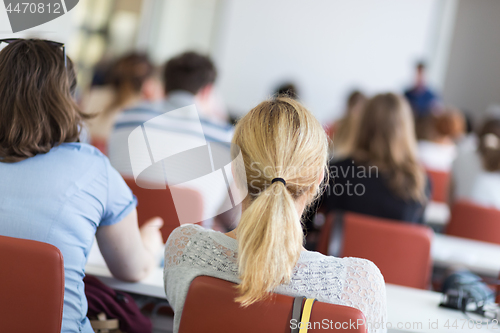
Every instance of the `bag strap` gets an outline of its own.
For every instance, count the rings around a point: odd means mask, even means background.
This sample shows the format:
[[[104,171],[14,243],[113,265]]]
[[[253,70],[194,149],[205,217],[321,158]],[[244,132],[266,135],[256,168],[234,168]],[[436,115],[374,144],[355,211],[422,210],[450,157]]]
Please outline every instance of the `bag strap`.
[[[302,306],[303,301],[306,297],[295,297],[293,304],[292,313],[292,319],[297,325],[293,328],[291,329],[291,333],[299,333],[299,328],[298,324],[299,324],[301,318]]]
[[[303,308],[301,321],[302,327],[299,331],[299,333],[307,333],[308,329],[308,325],[307,324],[309,323],[313,305],[316,300],[317,299],[312,298],[308,298],[305,302]]]

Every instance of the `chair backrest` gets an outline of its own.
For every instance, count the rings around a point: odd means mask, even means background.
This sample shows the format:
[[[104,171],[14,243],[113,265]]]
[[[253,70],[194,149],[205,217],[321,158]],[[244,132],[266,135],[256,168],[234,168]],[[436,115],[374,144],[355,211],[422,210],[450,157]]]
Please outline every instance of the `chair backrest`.
[[[358,257],[368,259],[375,263],[381,271],[386,283],[394,284],[423,289],[428,289],[430,281],[432,261],[431,254],[431,247],[433,232],[429,227],[352,213],[345,213],[342,257]]]
[[[450,221],[446,229],[446,233],[449,235],[478,240],[493,243],[500,244],[500,210],[492,208],[483,207],[473,203],[465,201],[457,201],[452,207]]]
[[[447,203],[449,197],[450,177],[451,177],[449,172],[438,171],[432,170],[426,170],[427,174],[431,181],[432,191],[431,197],[433,201],[442,202]]]
[[[294,298],[289,296],[274,294],[272,298],[258,302],[244,308],[233,300],[237,295],[234,283],[207,276],[199,276],[192,281],[184,305],[180,324],[179,333],[232,333],[236,332],[241,333],[266,332],[286,333],[291,331],[292,306]],[[321,323],[323,319],[337,323],[365,321],[365,317],[360,310],[350,307],[319,302],[315,302],[313,308],[310,320],[311,324],[317,322]],[[342,332],[366,332],[365,325],[360,325],[359,327],[349,328]],[[316,329],[309,329],[307,333],[314,333],[328,331],[320,328],[317,323]]]
[[[164,220],[164,224],[161,230],[164,242],[166,242],[170,234],[176,227],[180,226],[179,220],[171,193],[168,187],[165,189],[147,189],[139,187],[133,179],[128,178],[124,178],[127,184],[137,198],[138,202],[137,210],[138,212],[138,220],[140,226],[153,217],[159,216]],[[203,211],[203,197],[196,190],[187,189],[176,189],[176,195],[185,196],[185,201],[190,203],[192,207],[193,220],[202,221]]]
[[[29,240],[0,236],[0,332],[25,332],[60,333],[61,329],[64,297],[64,268],[62,254],[58,249],[50,244]]]

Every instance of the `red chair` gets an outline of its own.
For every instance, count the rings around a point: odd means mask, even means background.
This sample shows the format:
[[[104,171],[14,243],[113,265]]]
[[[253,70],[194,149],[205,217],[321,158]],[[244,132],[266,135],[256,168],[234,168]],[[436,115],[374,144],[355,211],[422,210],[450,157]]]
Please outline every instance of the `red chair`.
[[[233,283],[207,276],[199,276],[192,281],[183,309],[180,325],[179,333],[232,333],[236,332],[241,333],[261,332],[280,333],[290,332],[291,328],[293,297],[275,294],[272,298],[256,303],[244,308],[234,301],[237,294]],[[320,322],[325,319],[334,323],[365,321],[365,317],[360,310],[350,307],[319,302],[315,302],[310,320],[311,323]],[[342,330],[343,332],[362,333],[366,332],[365,325],[360,325],[359,327]],[[309,329],[308,333],[316,333],[335,330],[325,329],[318,329],[318,324],[315,329]]]
[[[164,243],[167,240],[170,234],[176,227],[180,226],[180,224],[170,190],[168,188],[164,189],[146,189],[139,187],[133,179],[125,178],[127,184],[137,198],[138,202],[137,210],[138,212],[138,220],[140,226],[150,219],[158,216],[163,219],[164,224],[161,230]],[[192,207],[192,220],[202,221],[203,213],[203,198],[197,191],[189,189],[177,189],[177,193],[186,198],[184,201],[190,203]]]
[[[471,202],[463,201],[458,201],[453,205],[451,213],[451,218],[446,230],[446,234],[454,236],[466,238],[493,243],[500,244],[500,210],[480,206]]]
[[[436,171],[432,170],[426,170],[427,174],[431,181],[432,189],[432,200],[434,201],[447,203],[449,197],[450,177],[451,177],[449,172]]]
[[[342,235],[338,238],[341,243],[340,257],[356,257],[368,259],[375,263],[381,271],[386,282],[415,288],[428,289],[430,278],[432,262],[431,255],[431,244],[433,233],[431,229],[425,226],[417,225],[353,213],[345,213],[341,221],[335,220],[331,213],[327,218],[320,237],[318,250],[324,254],[328,253],[330,240],[339,229],[335,227],[336,223],[342,223]]]
[[[0,332],[26,332],[61,333],[64,294],[64,268],[62,255],[58,249],[50,244],[29,240],[0,236]]]

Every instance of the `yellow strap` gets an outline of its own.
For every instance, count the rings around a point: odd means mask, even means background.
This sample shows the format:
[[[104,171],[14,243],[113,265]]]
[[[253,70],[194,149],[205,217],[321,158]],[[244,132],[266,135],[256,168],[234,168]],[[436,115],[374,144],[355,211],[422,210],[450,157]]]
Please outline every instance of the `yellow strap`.
[[[308,325],[310,318],[313,304],[315,300],[316,299],[308,298],[305,302],[302,314],[301,323],[301,329],[300,327],[299,333],[307,333],[308,331]]]

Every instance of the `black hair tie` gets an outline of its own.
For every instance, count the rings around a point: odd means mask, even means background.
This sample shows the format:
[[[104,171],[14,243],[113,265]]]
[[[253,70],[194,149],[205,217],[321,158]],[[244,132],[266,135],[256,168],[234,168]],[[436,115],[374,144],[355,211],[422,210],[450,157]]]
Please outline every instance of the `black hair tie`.
[[[272,184],[276,182],[279,182],[284,183],[282,184],[286,186],[286,181],[282,178],[278,178],[280,177],[272,179],[272,183],[271,181]]]

